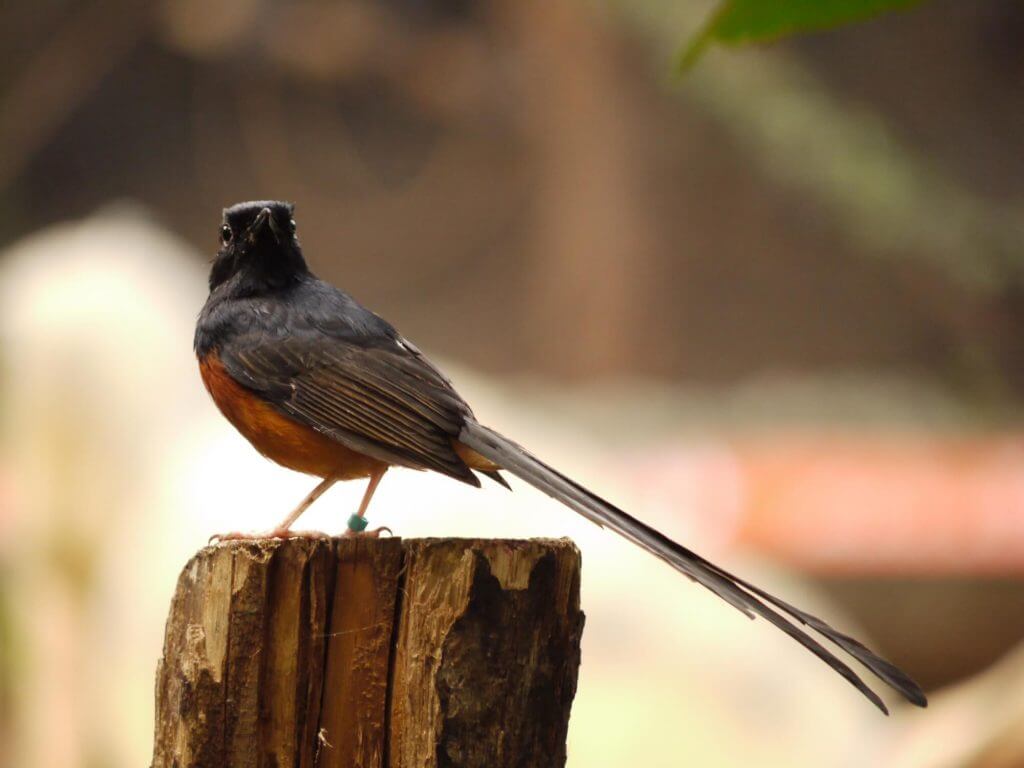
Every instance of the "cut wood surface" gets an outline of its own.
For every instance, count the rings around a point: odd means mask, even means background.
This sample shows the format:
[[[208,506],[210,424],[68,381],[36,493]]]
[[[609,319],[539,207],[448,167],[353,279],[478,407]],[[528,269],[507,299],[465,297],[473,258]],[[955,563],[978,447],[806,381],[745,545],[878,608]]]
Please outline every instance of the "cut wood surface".
[[[580,556],[569,540],[357,539],[295,539],[220,544],[203,549],[184,567],[170,608],[163,655],[157,670],[154,768],[287,767],[329,768],[540,767],[564,765],[566,731],[576,684],[583,619],[579,604]]]

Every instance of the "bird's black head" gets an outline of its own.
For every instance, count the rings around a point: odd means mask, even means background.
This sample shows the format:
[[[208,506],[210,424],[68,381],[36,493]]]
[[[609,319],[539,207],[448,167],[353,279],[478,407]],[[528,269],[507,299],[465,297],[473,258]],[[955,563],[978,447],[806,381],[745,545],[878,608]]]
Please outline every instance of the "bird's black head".
[[[214,260],[209,279],[211,291],[231,280],[234,294],[251,294],[286,286],[309,273],[297,238],[293,204],[277,201],[255,201],[236,204],[224,210],[220,234],[221,247]]]

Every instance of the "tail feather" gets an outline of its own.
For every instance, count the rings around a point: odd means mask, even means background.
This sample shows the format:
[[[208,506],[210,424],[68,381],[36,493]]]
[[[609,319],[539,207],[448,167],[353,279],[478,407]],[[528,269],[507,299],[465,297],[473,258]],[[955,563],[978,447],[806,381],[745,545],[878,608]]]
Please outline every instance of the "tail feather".
[[[511,487],[503,476],[496,470],[478,470],[479,474],[483,475],[507,489],[511,491]]]
[[[533,456],[520,446],[496,432],[473,421],[468,421],[461,430],[459,441],[545,493],[562,502],[599,526],[607,527],[663,560],[749,617],[761,616],[816,655],[855,687],[884,713],[889,714],[885,704],[848,665],[838,658],[813,637],[780,613],[787,614],[801,624],[811,628],[845,651],[916,706],[926,706],[926,698],[918,685],[902,671],[852,638],[834,629],[824,622],[722,569],[609,503]]]

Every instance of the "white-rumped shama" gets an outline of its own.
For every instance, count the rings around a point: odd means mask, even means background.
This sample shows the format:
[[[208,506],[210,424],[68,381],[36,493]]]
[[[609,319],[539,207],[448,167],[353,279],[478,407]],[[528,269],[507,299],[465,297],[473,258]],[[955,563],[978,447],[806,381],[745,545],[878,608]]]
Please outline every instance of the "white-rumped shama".
[[[607,527],[671,565],[751,618],[761,616],[811,651],[887,713],[884,703],[855,672],[804,629],[810,628],[852,656],[915,705],[927,705],[921,688],[902,671],[850,637],[703,558],[601,498],[478,421],[445,375],[386,321],[357,303],[352,297],[315,277],[308,269],[297,237],[292,204],[274,201],[240,203],[224,211],[219,249],[210,273],[210,294],[197,323],[194,345],[204,383],[223,414],[265,456],[289,468],[323,480],[279,526],[267,535],[286,538],[299,515],[337,480],[370,478],[360,508],[350,521],[350,531],[362,531],[366,508],[380,479],[391,465],[434,471],[479,487],[478,472],[507,486],[499,471],[508,471],[601,526]],[[220,538],[250,538],[249,534],[228,534]]]

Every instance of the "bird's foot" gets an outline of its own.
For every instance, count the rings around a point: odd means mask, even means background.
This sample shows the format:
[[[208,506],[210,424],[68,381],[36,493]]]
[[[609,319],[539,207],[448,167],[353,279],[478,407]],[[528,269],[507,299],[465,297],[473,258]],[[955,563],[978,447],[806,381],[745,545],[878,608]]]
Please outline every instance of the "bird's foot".
[[[342,535],[346,538],[357,538],[366,537],[375,539],[380,537],[385,530],[389,535],[393,535],[392,530],[386,526],[382,526],[375,529],[359,531],[349,529]]]
[[[328,534],[317,531],[296,531],[286,528],[277,528],[262,532],[230,532],[211,536],[207,543],[214,544],[232,541],[253,541],[273,539],[285,539],[298,538],[321,539],[330,538]]]

